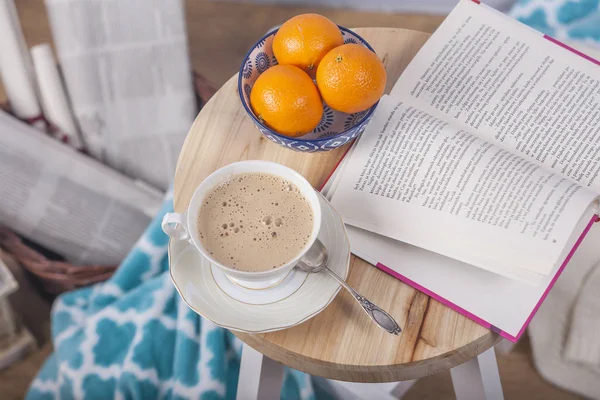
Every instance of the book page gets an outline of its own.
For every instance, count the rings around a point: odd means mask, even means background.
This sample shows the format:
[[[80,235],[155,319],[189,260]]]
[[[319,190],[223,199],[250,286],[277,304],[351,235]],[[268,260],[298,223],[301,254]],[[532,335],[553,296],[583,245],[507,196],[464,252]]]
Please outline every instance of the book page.
[[[569,239],[577,222],[596,197],[595,193],[539,166],[479,138],[403,101],[385,97],[381,101],[373,118],[349,158],[332,198],[332,204],[342,215],[345,223],[433,251],[479,267],[520,279],[528,279],[513,273],[521,269],[537,274],[549,274]]]
[[[597,244],[600,234],[600,224],[590,223],[590,219],[596,219],[595,211],[591,208],[585,212],[574,230],[574,234],[549,275],[538,275],[526,283],[507,278],[442,255],[349,225],[345,225],[353,254],[409,285],[423,292],[487,328],[496,328],[510,335],[512,341],[516,341],[535,312],[536,306],[545,296],[568,263],[577,269],[583,267],[582,263],[587,259],[591,265],[595,265],[600,254]],[[326,184],[320,192],[330,201],[340,177],[348,162],[350,151],[340,163]],[[582,236],[586,236],[582,243],[579,241]]]
[[[600,67],[592,60],[581,56],[526,26],[486,6],[467,0],[462,0],[409,65],[393,89],[392,95],[397,98],[408,96],[430,113],[471,131],[481,138],[493,143],[600,193],[600,156],[598,149],[600,142]]]

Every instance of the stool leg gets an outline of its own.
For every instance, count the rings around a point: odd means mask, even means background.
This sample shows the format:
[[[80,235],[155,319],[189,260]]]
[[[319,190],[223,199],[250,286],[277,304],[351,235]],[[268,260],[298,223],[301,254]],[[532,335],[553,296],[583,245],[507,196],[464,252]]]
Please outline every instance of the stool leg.
[[[398,382],[394,388],[391,392],[392,396],[397,399],[401,400],[403,397],[417,381],[416,379],[414,380],[404,381]]]
[[[462,364],[451,369],[451,376],[457,400],[479,400],[483,399],[490,400],[504,400],[496,359],[493,347],[478,356]]]
[[[382,400],[399,400],[405,394],[416,381],[416,380],[386,383],[360,383],[331,380],[327,380],[329,387],[329,391],[336,399],[351,400],[369,400],[373,399]]]
[[[283,382],[284,370],[283,365],[264,356],[259,352],[245,344],[243,346],[236,400],[279,399]]]

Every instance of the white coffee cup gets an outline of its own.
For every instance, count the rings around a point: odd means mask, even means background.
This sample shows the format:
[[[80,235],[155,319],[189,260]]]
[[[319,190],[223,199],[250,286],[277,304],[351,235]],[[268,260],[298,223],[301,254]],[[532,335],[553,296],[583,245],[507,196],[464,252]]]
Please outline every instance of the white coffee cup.
[[[218,267],[233,281],[241,286],[252,289],[263,289],[274,285],[282,281],[305,253],[310,249],[317,237],[321,224],[321,211],[319,199],[312,186],[302,175],[287,167],[277,163],[266,161],[255,160],[232,163],[219,169],[207,177],[195,190],[186,211],[182,214],[176,213],[167,213],[162,219],[162,230],[172,238],[178,240],[187,240],[206,258],[214,265]],[[201,205],[205,197],[214,187],[236,175],[245,173],[265,173],[280,177],[294,184],[308,202],[312,210],[313,216],[313,225],[310,237],[303,249],[292,259],[283,265],[276,268],[258,272],[251,272],[234,269],[215,260],[201,243],[196,225]]]

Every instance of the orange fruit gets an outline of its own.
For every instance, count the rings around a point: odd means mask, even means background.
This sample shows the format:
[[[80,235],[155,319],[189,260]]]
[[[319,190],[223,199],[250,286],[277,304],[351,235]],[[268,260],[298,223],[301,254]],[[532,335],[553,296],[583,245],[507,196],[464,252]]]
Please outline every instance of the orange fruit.
[[[322,58],[332,49],[343,44],[343,37],[341,32],[336,24],[324,16],[317,14],[303,14],[294,17],[285,22],[279,29],[273,40],[272,46],[274,54],[279,64],[285,64],[294,65],[304,70],[313,76]]]
[[[250,97],[251,106],[259,120],[277,132],[286,136],[295,137],[301,136],[313,130],[321,120],[323,109],[322,101],[316,86],[308,74],[297,67],[290,65],[277,65],[268,69],[259,76],[252,87]]]
[[[324,101],[332,109],[346,113],[354,113],[366,110],[376,103],[384,93],[386,82],[386,72],[383,64],[376,54],[364,46],[357,44],[344,44],[327,53],[319,65],[316,76],[317,85]]]

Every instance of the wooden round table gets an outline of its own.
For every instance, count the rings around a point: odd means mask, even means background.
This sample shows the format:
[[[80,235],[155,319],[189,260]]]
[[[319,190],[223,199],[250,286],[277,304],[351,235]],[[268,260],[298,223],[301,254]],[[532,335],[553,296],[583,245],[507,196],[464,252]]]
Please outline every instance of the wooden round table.
[[[387,311],[395,318],[403,329],[401,336],[392,336],[377,328],[346,291],[342,290],[332,304],[317,316],[294,328],[267,334],[235,334],[245,343],[271,359],[310,374],[338,380],[361,382],[385,382],[411,380],[449,369],[474,357],[493,346],[500,339],[497,335],[420,292],[353,256],[350,265],[349,282],[361,293]],[[314,153],[301,153],[286,149],[271,142],[260,134],[242,107],[238,94],[236,74],[217,92],[201,111],[190,129],[179,158],[174,181],[174,207],[177,212],[184,212],[194,190],[205,177],[218,168],[240,160],[259,159],[270,160],[289,166],[303,175],[317,188],[321,186],[345,151],[345,147],[330,152]],[[388,93],[406,66],[429,37],[427,33],[391,28],[360,28],[355,31],[369,42],[383,61],[388,75],[386,93]]]

